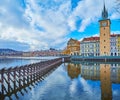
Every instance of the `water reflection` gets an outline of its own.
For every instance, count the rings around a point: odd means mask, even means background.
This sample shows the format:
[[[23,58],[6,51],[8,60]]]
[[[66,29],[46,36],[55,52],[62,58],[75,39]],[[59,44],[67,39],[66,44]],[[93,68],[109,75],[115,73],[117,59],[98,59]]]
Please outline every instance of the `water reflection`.
[[[5,68],[7,68],[19,66],[33,63],[41,61],[40,59],[22,59],[18,58],[20,59],[13,58],[9,58],[1,59],[0,57],[0,69],[7,67]]]
[[[70,62],[72,63],[67,63],[60,65],[60,67],[55,70],[55,69],[50,71],[54,72],[51,74],[49,73],[45,79],[44,81],[40,82],[39,81],[42,78],[38,76],[40,75],[35,75],[38,77],[38,81],[37,80],[34,82],[31,81],[31,77],[27,78],[26,76],[26,81],[23,87],[17,88],[19,87],[19,83],[17,84],[13,82],[13,84],[11,84],[10,91],[15,88],[18,90],[13,92],[14,95],[8,93],[7,95],[0,95],[0,100],[1,100],[2,96],[4,97],[2,98],[8,97],[14,100],[14,99],[25,100],[113,100],[119,100],[120,96],[119,97],[120,89],[120,64],[110,64],[102,63],[104,64],[98,63],[91,63],[87,62],[81,63],[74,63]],[[27,84],[27,80],[28,82],[30,84]],[[8,86],[9,88],[9,83]],[[39,84],[37,85],[34,84]]]
[[[81,76],[85,79],[98,80],[100,79],[100,68],[99,64],[96,64],[92,63],[94,64],[90,63],[84,63],[86,64],[81,64]]]
[[[81,69],[80,64],[75,64],[69,63],[67,67],[67,69],[68,75],[71,79],[76,78],[78,77],[81,71],[80,69],[80,67]]]
[[[101,100],[112,100],[112,83],[119,84],[120,84],[120,64],[106,64],[94,63],[90,63],[86,62],[88,63],[77,64],[73,63],[68,64],[67,69],[68,74],[71,79],[76,78],[80,75],[86,80],[99,81],[101,82],[100,89],[101,87]]]
[[[110,78],[111,75],[110,68],[111,70],[110,65],[111,64],[100,64],[100,74],[101,88],[101,99],[104,100],[112,100],[112,95],[111,82],[111,76]]]
[[[6,69],[4,68],[0,70],[0,100],[3,100],[9,98],[9,100],[13,100],[12,97],[13,94],[16,98],[17,99],[19,99],[19,96],[17,95],[18,91],[23,97],[24,93],[21,91],[24,90],[27,94],[29,90],[25,89],[27,88],[31,89],[30,85],[34,86],[38,82],[42,80],[54,71],[61,63],[61,59],[59,58],[57,59],[51,60],[44,62],[40,62],[23,66],[12,68]]]

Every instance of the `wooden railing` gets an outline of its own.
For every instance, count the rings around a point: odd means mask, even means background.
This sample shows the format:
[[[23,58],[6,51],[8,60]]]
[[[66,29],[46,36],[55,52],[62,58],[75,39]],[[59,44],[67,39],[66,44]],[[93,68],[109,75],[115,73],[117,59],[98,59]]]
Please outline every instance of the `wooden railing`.
[[[32,89],[28,86],[32,85],[32,86],[39,81],[42,80],[54,70],[63,62],[62,59],[63,58],[58,58],[56,59],[55,59],[47,61],[40,62],[32,64],[22,66],[18,67],[11,68],[7,69],[4,68],[0,70],[0,87],[1,85],[0,90],[0,100],[4,100],[7,96],[10,100],[12,100],[11,96],[13,93],[18,100],[19,97],[17,96],[17,92],[19,92],[23,95],[24,95],[22,91],[20,90],[25,89],[23,90],[27,92],[26,87],[29,87],[29,89]],[[68,61],[68,58],[64,58],[64,61]]]

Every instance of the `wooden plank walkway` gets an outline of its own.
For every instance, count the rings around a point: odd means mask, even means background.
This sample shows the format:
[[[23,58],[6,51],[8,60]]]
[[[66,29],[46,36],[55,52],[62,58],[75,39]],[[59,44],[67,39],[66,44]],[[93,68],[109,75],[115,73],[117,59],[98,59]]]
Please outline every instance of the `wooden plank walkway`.
[[[0,70],[0,87],[1,85],[0,90],[0,100],[4,100],[7,96],[10,100],[12,100],[11,95],[15,94],[16,99],[19,99],[18,95],[17,97],[17,92],[20,92],[22,96],[23,95],[24,95],[21,90],[23,89],[25,89],[23,90],[27,92],[26,87],[30,87],[28,88],[31,89],[30,85],[34,86],[35,82],[36,84],[37,82],[42,80],[54,70],[63,62],[69,61],[70,58],[69,57],[66,57],[62,58],[58,58],[46,61],[36,63],[22,66],[13,68],[6,69],[4,68]]]

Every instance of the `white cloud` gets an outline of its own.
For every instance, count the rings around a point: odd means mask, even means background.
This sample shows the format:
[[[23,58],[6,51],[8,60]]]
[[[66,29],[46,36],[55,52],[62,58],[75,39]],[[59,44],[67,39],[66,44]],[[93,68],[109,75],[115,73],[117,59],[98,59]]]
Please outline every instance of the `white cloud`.
[[[89,100],[93,100],[93,96],[95,100],[98,100],[99,99],[101,94],[98,92],[100,92],[98,86],[97,89],[92,87],[92,86],[88,81],[83,79],[84,78],[80,78],[79,80],[83,88],[85,94],[80,96],[82,97],[81,98],[85,99],[86,100],[87,100],[89,96]],[[96,95],[97,93],[97,97]],[[92,84],[93,84],[93,83],[92,82]],[[87,96],[84,96],[85,95]]]
[[[116,12],[114,13],[110,16],[111,21],[112,20],[117,19],[120,19],[120,14]]]
[[[111,34],[120,34],[120,31],[112,31]]]
[[[73,95],[76,93],[77,87],[77,83],[75,79],[74,81],[72,81],[69,87],[70,94]]]
[[[28,21],[26,27],[18,28],[17,26],[19,25],[14,26],[10,25],[7,23],[2,23],[1,22],[0,27],[2,30],[0,30],[1,34],[0,37],[1,39],[5,39],[17,41],[21,43],[23,42],[29,44],[31,48],[29,49],[47,49],[50,47],[56,47],[56,45],[60,45],[64,43],[66,40],[65,35],[68,34],[69,28],[66,21],[67,19],[67,15],[69,12],[69,7],[70,3],[69,1],[65,3],[63,3],[63,0],[60,6],[58,6],[58,11],[57,8],[54,12],[55,7],[50,8],[52,9],[47,9],[39,5],[38,4],[38,3],[33,0],[28,0],[27,3],[26,8],[22,16],[22,17],[26,18],[24,20]],[[10,22],[14,20],[10,18],[11,19],[7,18],[10,20],[7,22]],[[44,30],[39,30],[39,27],[43,29]],[[6,15],[5,13],[5,16],[8,15],[8,11]],[[28,24],[29,26],[30,27],[26,28]],[[4,12],[7,12],[3,10],[1,10]],[[34,27],[37,25],[37,28]],[[47,3],[46,5],[48,5]],[[10,8],[12,8],[11,6]],[[13,24],[12,22],[11,24]],[[3,13],[2,14],[3,16]],[[16,17],[17,15],[14,18]]]
[[[94,1],[89,0],[85,0],[79,1],[77,6],[72,10],[71,0],[42,0],[38,1],[32,0],[26,0],[26,2],[25,7],[22,7],[22,3],[15,0],[11,1],[15,3],[12,3],[8,0],[3,0],[5,1],[0,1],[0,39],[18,41],[16,42],[28,44],[31,47],[28,49],[47,49],[50,47],[63,47],[67,41],[68,37],[65,37],[72,31],[77,30],[80,32],[84,32],[87,27],[88,26],[92,23],[94,22],[98,22],[98,20],[101,16],[101,11],[103,7],[103,3],[99,0],[92,0]],[[115,19],[119,17],[118,16],[115,12],[111,14],[112,10],[113,4],[115,0],[111,0],[110,2],[106,2],[107,7],[109,11],[111,15],[110,17],[111,19]],[[81,20],[80,26],[77,26],[77,21]]]
[[[84,31],[88,24],[89,26],[90,22],[90,18],[82,20],[81,26],[79,30],[80,32],[84,32]]]

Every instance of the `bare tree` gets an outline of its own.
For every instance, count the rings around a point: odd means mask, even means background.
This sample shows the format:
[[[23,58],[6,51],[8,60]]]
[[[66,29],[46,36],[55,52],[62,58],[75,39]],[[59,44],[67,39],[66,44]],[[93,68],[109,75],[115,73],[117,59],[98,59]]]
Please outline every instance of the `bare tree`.
[[[115,8],[118,13],[120,13],[120,0],[116,0],[116,7]]]

